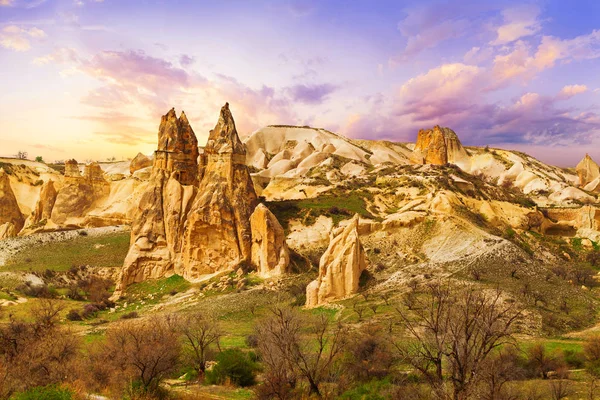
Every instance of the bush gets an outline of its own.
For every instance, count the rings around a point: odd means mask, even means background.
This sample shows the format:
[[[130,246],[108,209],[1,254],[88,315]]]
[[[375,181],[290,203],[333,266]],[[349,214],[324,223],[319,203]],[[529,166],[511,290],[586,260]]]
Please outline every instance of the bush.
[[[209,384],[216,384],[220,385],[228,382],[228,381],[238,386],[244,387],[254,385],[257,368],[256,364],[250,360],[250,359],[245,353],[238,349],[228,349],[218,354],[216,358],[217,363],[206,375],[206,382]]]
[[[127,313],[121,316],[120,318],[123,319],[133,319],[138,317],[138,313],[134,311]]]
[[[70,310],[66,317],[69,321],[82,321],[83,319],[82,317],[77,310],[71,309],[73,310]]]
[[[73,393],[69,389],[54,385],[50,385],[45,387],[36,387],[28,390],[24,392],[18,393],[11,397],[12,400],[71,400],[73,397]]]

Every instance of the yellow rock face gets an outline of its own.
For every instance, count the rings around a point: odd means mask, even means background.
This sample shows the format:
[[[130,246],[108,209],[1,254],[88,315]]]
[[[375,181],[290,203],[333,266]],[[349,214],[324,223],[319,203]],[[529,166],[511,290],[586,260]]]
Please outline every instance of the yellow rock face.
[[[357,213],[343,231],[332,239],[327,249],[319,261],[319,277],[307,286],[307,307],[314,307],[332,301],[344,298],[358,291],[360,274],[367,268],[365,253],[359,239],[359,217]]]
[[[464,169],[470,168],[470,160],[468,155],[455,132],[448,128],[444,128],[436,126],[432,129],[419,131],[412,158],[414,163],[441,165],[448,163],[455,164]]]
[[[14,236],[17,233],[24,227],[24,218],[18,205],[17,200],[11,187],[9,178],[3,169],[0,169],[0,226],[7,224],[11,224],[12,228],[7,225],[3,228],[4,234],[7,238],[10,235]]]
[[[117,286],[116,297],[129,284],[151,278],[155,278],[177,273],[189,280],[195,280],[206,275],[235,268],[242,262],[254,263],[264,277],[284,272],[288,264],[287,248],[285,244],[283,230],[274,216],[263,206],[254,213],[257,203],[256,193],[245,160],[245,148],[239,139],[228,104],[221,109],[218,123],[210,133],[208,142],[197,166],[189,164],[187,153],[190,143],[197,143],[194,134],[186,120],[182,122],[184,115],[177,120],[173,109],[163,117],[159,131],[159,149],[156,153],[151,177],[148,183],[148,188],[142,197],[132,225],[131,245]]]
[[[280,275],[286,272],[289,262],[289,251],[286,243],[284,230],[276,218],[266,206],[259,204],[255,209],[250,218],[252,236],[251,257],[251,262],[257,269],[260,276],[266,278]]]
[[[133,158],[130,164],[130,174],[132,174],[133,175],[136,171],[152,166],[152,160],[148,157],[142,153],[138,153],[135,158]]]
[[[587,185],[597,179],[600,175],[600,168],[587,153],[586,156],[580,161],[576,167],[576,169],[579,179],[580,186],[583,187]]]

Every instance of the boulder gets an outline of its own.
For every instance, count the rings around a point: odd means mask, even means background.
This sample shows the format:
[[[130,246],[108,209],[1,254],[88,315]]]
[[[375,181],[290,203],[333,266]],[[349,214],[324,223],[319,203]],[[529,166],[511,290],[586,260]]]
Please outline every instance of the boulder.
[[[449,163],[455,164],[464,169],[470,167],[470,159],[468,154],[462,145],[456,133],[449,128],[443,128],[436,125],[433,129],[425,130],[419,130],[416,144],[412,156],[413,163],[422,164],[426,164],[443,165]]]
[[[600,177],[600,168],[587,153],[586,156],[580,161],[576,167],[576,171],[579,178],[580,187],[584,187],[594,181]]]
[[[11,186],[9,177],[4,170],[0,167],[0,226],[8,223],[12,225],[11,232],[13,231],[17,233],[23,228],[25,220],[21,212],[16,198]],[[9,229],[8,225],[3,229],[7,233]]]
[[[250,222],[252,235],[251,262],[256,268],[260,277],[267,278],[280,275],[286,272],[289,262],[289,250],[285,240],[285,234],[284,230],[275,216],[264,204],[259,204],[255,209],[250,218]]]
[[[137,171],[141,169],[149,167],[153,165],[152,159],[141,153],[138,153],[132,160],[130,164],[130,174],[133,174],[132,175]]]
[[[307,286],[307,307],[314,307],[332,301],[342,299],[357,292],[359,287],[359,280],[361,273],[367,268],[367,262],[364,250],[359,239],[358,229],[359,225],[359,217],[357,213],[341,232],[331,240],[327,249],[319,261],[319,277]]]

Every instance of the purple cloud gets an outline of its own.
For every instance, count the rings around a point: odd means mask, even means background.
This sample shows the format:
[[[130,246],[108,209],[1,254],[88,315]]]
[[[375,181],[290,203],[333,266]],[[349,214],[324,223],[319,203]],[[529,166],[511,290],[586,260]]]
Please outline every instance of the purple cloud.
[[[321,84],[311,85],[299,84],[286,88],[285,92],[291,97],[293,101],[314,105],[323,103],[327,98],[331,94],[339,88],[335,85],[329,84]]]

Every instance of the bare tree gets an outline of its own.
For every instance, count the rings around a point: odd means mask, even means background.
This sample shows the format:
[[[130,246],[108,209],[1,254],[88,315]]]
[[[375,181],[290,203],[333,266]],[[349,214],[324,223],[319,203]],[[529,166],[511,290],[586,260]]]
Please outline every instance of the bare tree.
[[[18,151],[15,157],[19,159],[27,159],[28,155],[28,152],[24,151]]]
[[[156,317],[151,319],[136,321],[123,322],[108,331],[102,350],[107,357],[107,361],[112,365],[114,371],[118,371],[124,379],[130,379],[138,381],[146,392],[153,393],[157,391],[161,382],[177,365],[180,352],[180,341],[176,330],[171,321],[164,317]]]
[[[59,313],[61,309],[55,300],[42,299],[34,306],[29,320],[18,320],[11,317],[9,322],[0,326],[0,398],[7,398],[15,391],[62,382],[68,382],[76,378],[74,365],[79,354],[80,338],[67,329],[60,327],[57,323]]]
[[[556,357],[548,353],[544,345],[540,343],[536,343],[528,349],[528,353],[527,351],[529,365],[533,368],[542,379],[548,379],[548,374],[552,371],[557,368],[557,362]]]
[[[222,335],[222,332],[217,321],[198,312],[188,315],[181,316],[180,327],[184,341],[184,348],[188,350],[187,353],[192,360],[195,369],[200,377],[204,375],[206,368],[207,357],[210,350],[213,346],[219,347],[219,341]]]
[[[481,378],[483,369],[492,352],[504,344],[512,342],[512,324],[522,315],[513,303],[504,304],[501,291],[497,290],[492,293],[488,293],[469,286],[455,286],[436,284],[430,284],[423,295],[418,297],[411,313],[399,307],[397,309],[413,341],[409,343],[399,343],[396,347],[404,358],[416,369],[421,372],[438,396],[445,397],[446,389],[443,366],[446,366],[453,399],[460,400],[468,398]]]
[[[342,353],[346,340],[346,328],[338,323],[333,323],[323,314],[307,322],[295,311],[285,308],[276,307],[271,310],[271,316],[257,325],[257,334],[261,339],[259,343],[259,349],[262,356],[272,360],[265,362],[269,370],[281,365],[286,369],[286,373],[293,381],[293,374],[296,373],[308,382],[310,394],[321,398],[320,385]]]

